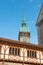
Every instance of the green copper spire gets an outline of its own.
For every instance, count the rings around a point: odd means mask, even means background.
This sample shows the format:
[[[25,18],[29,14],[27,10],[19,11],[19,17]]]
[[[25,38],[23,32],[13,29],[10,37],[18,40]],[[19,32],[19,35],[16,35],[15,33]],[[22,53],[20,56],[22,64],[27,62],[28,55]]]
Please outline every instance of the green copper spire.
[[[22,21],[22,27],[26,27],[26,22],[25,17]]]
[[[22,26],[21,24],[20,32],[25,32],[29,33],[30,31],[28,27],[27,26],[25,18],[25,16],[22,21]]]

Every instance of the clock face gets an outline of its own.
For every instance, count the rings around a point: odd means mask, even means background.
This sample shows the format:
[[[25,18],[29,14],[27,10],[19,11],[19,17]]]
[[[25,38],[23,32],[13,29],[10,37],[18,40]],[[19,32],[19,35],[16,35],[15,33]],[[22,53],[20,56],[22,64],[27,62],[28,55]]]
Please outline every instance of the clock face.
[[[29,42],[30,41],[29,37],[27,37],[21,36],[20,39],[20,41],[25,42]]]
[[[25,37],[23,37],[23,41],[26,42],[27,40],[27,38]]]

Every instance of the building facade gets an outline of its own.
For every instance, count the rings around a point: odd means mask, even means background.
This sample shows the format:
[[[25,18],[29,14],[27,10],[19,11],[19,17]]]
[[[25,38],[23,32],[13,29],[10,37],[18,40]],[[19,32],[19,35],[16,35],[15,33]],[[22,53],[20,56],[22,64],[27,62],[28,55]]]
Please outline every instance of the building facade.
[[[18,41],[14,40],[7,39],[3,38],[0,38],[0,65],[43,65],[43,45],[42,47],[43,43],[43,4],[41,8],[40,15],[39,16],[36,24],[38,29],[38,33],[39,45],[35,45],[30,43],[30,31],[28,27],[27,26],[25,18],[22,20],[22,24],[20,29],[18,37]]]
[[[39,14],[36,25],[37,25],[38,35],[38,41],[39,45],[43,45],[43,4],[42,4]]]
[[[18,65],[16,64],[21,65],[43,65],[43,46],[36,45],[30,44],[26,42],[23,42],[11,40],[2,38],[0,38],[0,61],[1,65]]]

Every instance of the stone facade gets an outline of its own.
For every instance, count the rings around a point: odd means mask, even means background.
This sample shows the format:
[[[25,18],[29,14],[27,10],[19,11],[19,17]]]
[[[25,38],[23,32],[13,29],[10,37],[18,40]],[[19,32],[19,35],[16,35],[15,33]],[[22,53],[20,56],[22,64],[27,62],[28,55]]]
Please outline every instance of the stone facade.
[[[39,45],[43,45],[43,5],[42,3],[41,9],[39,13],[39,14],[36,25],[37,25],[38,37],[38,41]]]

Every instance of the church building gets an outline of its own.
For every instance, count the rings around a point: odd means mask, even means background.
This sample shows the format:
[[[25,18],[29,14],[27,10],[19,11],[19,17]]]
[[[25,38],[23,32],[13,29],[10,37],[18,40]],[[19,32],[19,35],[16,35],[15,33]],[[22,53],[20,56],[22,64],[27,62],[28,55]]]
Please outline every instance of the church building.
[[[27,26],[26,21],[24,16],[24,19],[22,21],[22,22],[19,32],[18,37],[18,41],[4,38],[0,38],[0,65],[43,65],[43,4],[42,4],[39,14],[36,24],[38,33],[38,45],[32,44],[30,42],[30,30]]]

